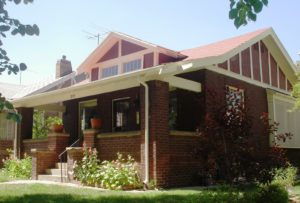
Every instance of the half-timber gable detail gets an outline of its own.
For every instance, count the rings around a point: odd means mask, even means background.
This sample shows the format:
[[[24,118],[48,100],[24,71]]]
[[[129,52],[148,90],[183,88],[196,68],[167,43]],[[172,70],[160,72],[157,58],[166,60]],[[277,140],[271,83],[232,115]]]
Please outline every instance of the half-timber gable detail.
[[[286,91],[291,91],[292,87],[292,84],[284,73],[276,60],[268,49],[263,41],[258,41],[258,42],[247,48],[243,50],[234,56],[227,60],[221,63],[217,64],[218,67],[239,75],[246,77],[258,82]]]

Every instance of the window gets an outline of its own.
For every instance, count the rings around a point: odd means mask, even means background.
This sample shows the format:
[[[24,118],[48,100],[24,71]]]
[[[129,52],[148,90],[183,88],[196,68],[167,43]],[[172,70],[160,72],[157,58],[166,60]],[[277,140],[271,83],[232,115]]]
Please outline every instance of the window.
[[[113,66],[105,68],[102,69],[102,78],[113,76],[118,74],[118,66],[116,65],[114,66]]]
[[[129,98],[124,98],[126,99],[122,99],[114,100],[113,103],[113,127],[114,131],[125,131],[129,130],[129,113],[130,103]]]
[[[2,112],[1,114],[0,112],[0,140],[12,140],[14,139],[15,131],[15,122],[12,121],[7,119],[6,117],[6,113]]]
[[[136,59],[138,60],[134,60],[123,64],[123,71],[124,73],[137,70],[141,69],[141,59]]]
[[[229,109],[233,108],[237,108],[241,105],[244,105],[244,91],[245,90],[241,89],[231,86],[226,86],[226,99],[227,105]]]

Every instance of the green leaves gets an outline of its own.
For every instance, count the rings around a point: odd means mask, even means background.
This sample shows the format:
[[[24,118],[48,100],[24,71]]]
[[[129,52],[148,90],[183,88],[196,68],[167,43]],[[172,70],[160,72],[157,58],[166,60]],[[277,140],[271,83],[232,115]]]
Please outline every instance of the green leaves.
[[[261,12],[263,8],[263,7],[268,5],[268,0],[230,0],[230,4],[229,19],[230,19],[234,20],[234,24],[236,28],[238,28],[243,25],[245,25],[250,21],[256,21],[257,17],[257,14]]]

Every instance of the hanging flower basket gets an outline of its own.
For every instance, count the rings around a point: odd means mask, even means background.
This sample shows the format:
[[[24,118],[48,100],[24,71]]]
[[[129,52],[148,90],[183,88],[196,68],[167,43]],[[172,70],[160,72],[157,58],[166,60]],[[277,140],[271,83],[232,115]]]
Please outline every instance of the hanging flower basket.
[[[98,118],[93,118],[89,121],[91,121],[91,125],[92,129],[100,129],[102,125],[102,120]]]

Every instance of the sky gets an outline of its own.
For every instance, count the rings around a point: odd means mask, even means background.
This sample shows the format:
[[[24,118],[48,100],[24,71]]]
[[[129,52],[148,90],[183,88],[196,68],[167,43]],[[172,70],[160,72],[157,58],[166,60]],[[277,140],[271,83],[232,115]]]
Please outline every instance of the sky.
[[[259,14],[256,22],[251,22],[246,26],[236,29],[232,21],[228,18],[229,6],[229,0],[211,0],[207,1],[191,0],[153,0],[149,1],[133,0],[91,0],[87,1],[81,0],[35,0],[33,4],[17,6],[8,1],[7,9],[11,17],[19,19],[23,24],[37,24],[40,29],[40,35],[31,37],[9,36],[3,39],[4,47],[13,63],[25,62],[29,68],[21,74],[21,84],[26,85],[37,82],[45,78],[54,77],[56,61],[64,55],[71,61],[74,71],[97,46],[97,38],[89,39],[91,35],[101,34],[100,42],[108,31],[122,32],[155,44],[178,51],[207,44],[263,28],[272,27],[294,62],[300,59],[297,54],[300,50],[300,41],[299,12],[300,0],[274,1],[269,1],[269,5]],[[20,76],[8,75],[6,71],[0,77],[0,82],[20,84]]]

